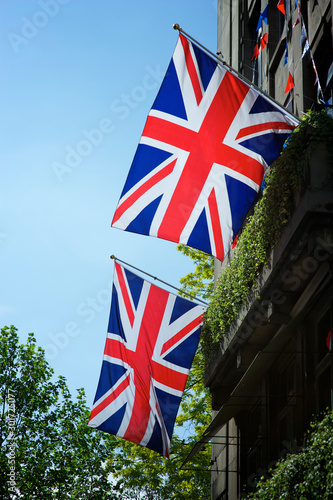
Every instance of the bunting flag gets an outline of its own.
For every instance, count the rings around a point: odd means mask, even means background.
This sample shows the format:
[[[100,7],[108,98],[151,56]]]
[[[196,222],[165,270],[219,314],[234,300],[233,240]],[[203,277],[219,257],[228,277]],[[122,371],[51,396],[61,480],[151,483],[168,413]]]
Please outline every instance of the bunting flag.
[[[301,48],[305,40],[307,40],[307,35],[305,25],[303,21],[302,24],[301,33],[300,44]]]
[[[316,66],[312,55],[310,49],[309,41],[307,37],[306,27],[305,26],[304,21],[302,21],[302,25],[300,42],[300,46],[302,47],[304,42],[305,40],[305,42],[302,53],[301,60],[309,51],[311,59],[314,72],[316,76],[314,85],[318,84],[318,86],[317,93],[319,97],[319,94],[323,95],[322,88],[321,88],[319,80]]]
[[[293,77],[289,71],[288,81],[287,82],[286,88],[284,93],[287,93],[288,92],[294,88],[294,82]]]
[[[286,47],[284,61],[283,67],[284,66],[287,64],[288,58],[288,46],[286,43]]]
[[[267,44],[267,39],[268,35],[266,32],[261,39],[260,42],[260,49],[261,51],[265,48]]]
[[[259,190],[266,167],[276,159],[286,139],[299,123],[294,117],[236,76],[180,34],[173,57],[152,108],[149,113],[143,133],[112,221],[112,227],[188,245],[224,260]]]
[[[253,54],[251,58],[251,60],[253,60],[257,59],[258,56],[260,52],[259,49],[258,43],[256,43]]]
[[[256,60],[259,55],[261,51],[265,48],[268,42],[267,37],[268,39],[268,33],[266,32],[263,36],[259,38],[254,48],[254,50],[253,54],[251,58],[251,61]]]
[[[316,76],[314,85],[316,85],[318,82],[318,74],[316,66],[313,58],[311,54],[311,59],[314,72]]]
[[[309,43],[307,39],[306,42],[304,46],[301,58],[303,58],[307,52],[308,52],[310,47],[309,48]]]
[[[260,31],[259,30],[261,27],[262,21],[265,22],[266,26],[268,23],[268,3],[262,13],[260,13],[259,19],[257,25],[256,31]]]
[[[278,5],[277,3],[277,8],[280,10],[283,15],[285,15],[285,5],[284,0],[279,0]]]
[[[294,29],[301,21],[301,9],[300,4],[299,2],[297,6],[298,10],[298,14],[297,19],[294,24],[293,27]]]
[[[286,109],[290,111],[291,113],[293,109],[293,100],[291,97],[289,101],[286,105]],[[287,142],[286,143],[287,145]]]
[[[267,25],[268,25],[268,2],[262,14],[262,21]]]
[[[256,31],[258,32],[261,28],[262,22],[262,14],[260,13],[259,19],[257,25]]]
[[[166,291],[148,282],[115,262],[114,279],[109,324],[102,365],[96,396],[88,425],[146,447],[168,457],[171,437],[180,402],[198,343],[205,307]]]

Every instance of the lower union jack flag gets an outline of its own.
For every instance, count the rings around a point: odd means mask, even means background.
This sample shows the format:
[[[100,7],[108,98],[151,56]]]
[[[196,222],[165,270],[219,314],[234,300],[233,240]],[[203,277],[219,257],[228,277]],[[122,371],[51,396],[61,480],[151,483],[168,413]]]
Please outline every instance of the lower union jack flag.
[[[118,436],[151,449],[165,456],[169,456],[170,442],[178,409],[199,340],[205,307],[166,291],[148,282],[116,263],[109,324],[101,372],[93,407],[88,425]]]
[[[174,54],[156,99],[149,113],[143,133],[112,221],[112,227],[136,233],[148,235],[191,246],[223,260],[240,228],[260,188],[266,167],[276,159],[286,139],[298,123],[293,117],[233,74],[180,34]]]

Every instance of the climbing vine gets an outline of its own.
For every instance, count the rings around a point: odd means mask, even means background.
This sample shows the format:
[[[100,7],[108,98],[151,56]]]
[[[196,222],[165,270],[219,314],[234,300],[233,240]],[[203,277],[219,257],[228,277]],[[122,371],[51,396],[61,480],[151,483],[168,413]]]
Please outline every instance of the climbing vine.
[[[333,411],[328,411],[324,416],[323,421],[316,421],[311,424],[311,429],[306,438],[306,446],[297,454],[290,454],[284,459],[278,462],[274,470],[270,471],[271,477],[266,480],[263,476],[257,485],[255,493],[248,498],[255,500],[303,499],[301,500],[319,499],[328,500],[333,498],[333,458],[332,454],[333,440]]]
[[[231,260],[222,273],[211,299],[205,318],[202,334],[202,347],[207,365],[237,315],[240,308],[244,303],[251,290],[256,291],[256,281],[260,271],[266,263],[271,250],[277,242],[283,229],[288,221],[292,210],[295,193],[301,193],[305,186],[306,180],[304,167],[308,161],[309,156],[313,153],[320,142],[325,144],[331,165],[333,165],[333,118],[323,111],[310,111],[305,114],[299,125],[294,131],[277,160],[267,174],[265,188],[260,199],[256,204],[252,215],[248,218]],[[333,166],[330,175],[325,181],[326,186],[333,181]]]

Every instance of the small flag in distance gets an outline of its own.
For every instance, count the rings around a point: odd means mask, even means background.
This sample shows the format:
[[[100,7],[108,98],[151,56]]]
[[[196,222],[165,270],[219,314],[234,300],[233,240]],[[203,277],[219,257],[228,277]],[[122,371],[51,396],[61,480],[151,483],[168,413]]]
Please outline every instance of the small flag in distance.
[[[289,74],[287,82],[286,88],[284,93],[286,93],[293,89],[294,87],[294,80],[292,75],[289,71]]]

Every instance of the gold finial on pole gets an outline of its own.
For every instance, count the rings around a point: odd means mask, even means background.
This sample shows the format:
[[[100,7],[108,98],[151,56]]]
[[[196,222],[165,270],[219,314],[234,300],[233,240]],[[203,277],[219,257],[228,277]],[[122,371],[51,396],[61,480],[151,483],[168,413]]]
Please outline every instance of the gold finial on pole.
[[[173,25],[173,27],[175,30],[182,31],[182,30],[179,25],[179,23],[178,25],[177,23]]]

